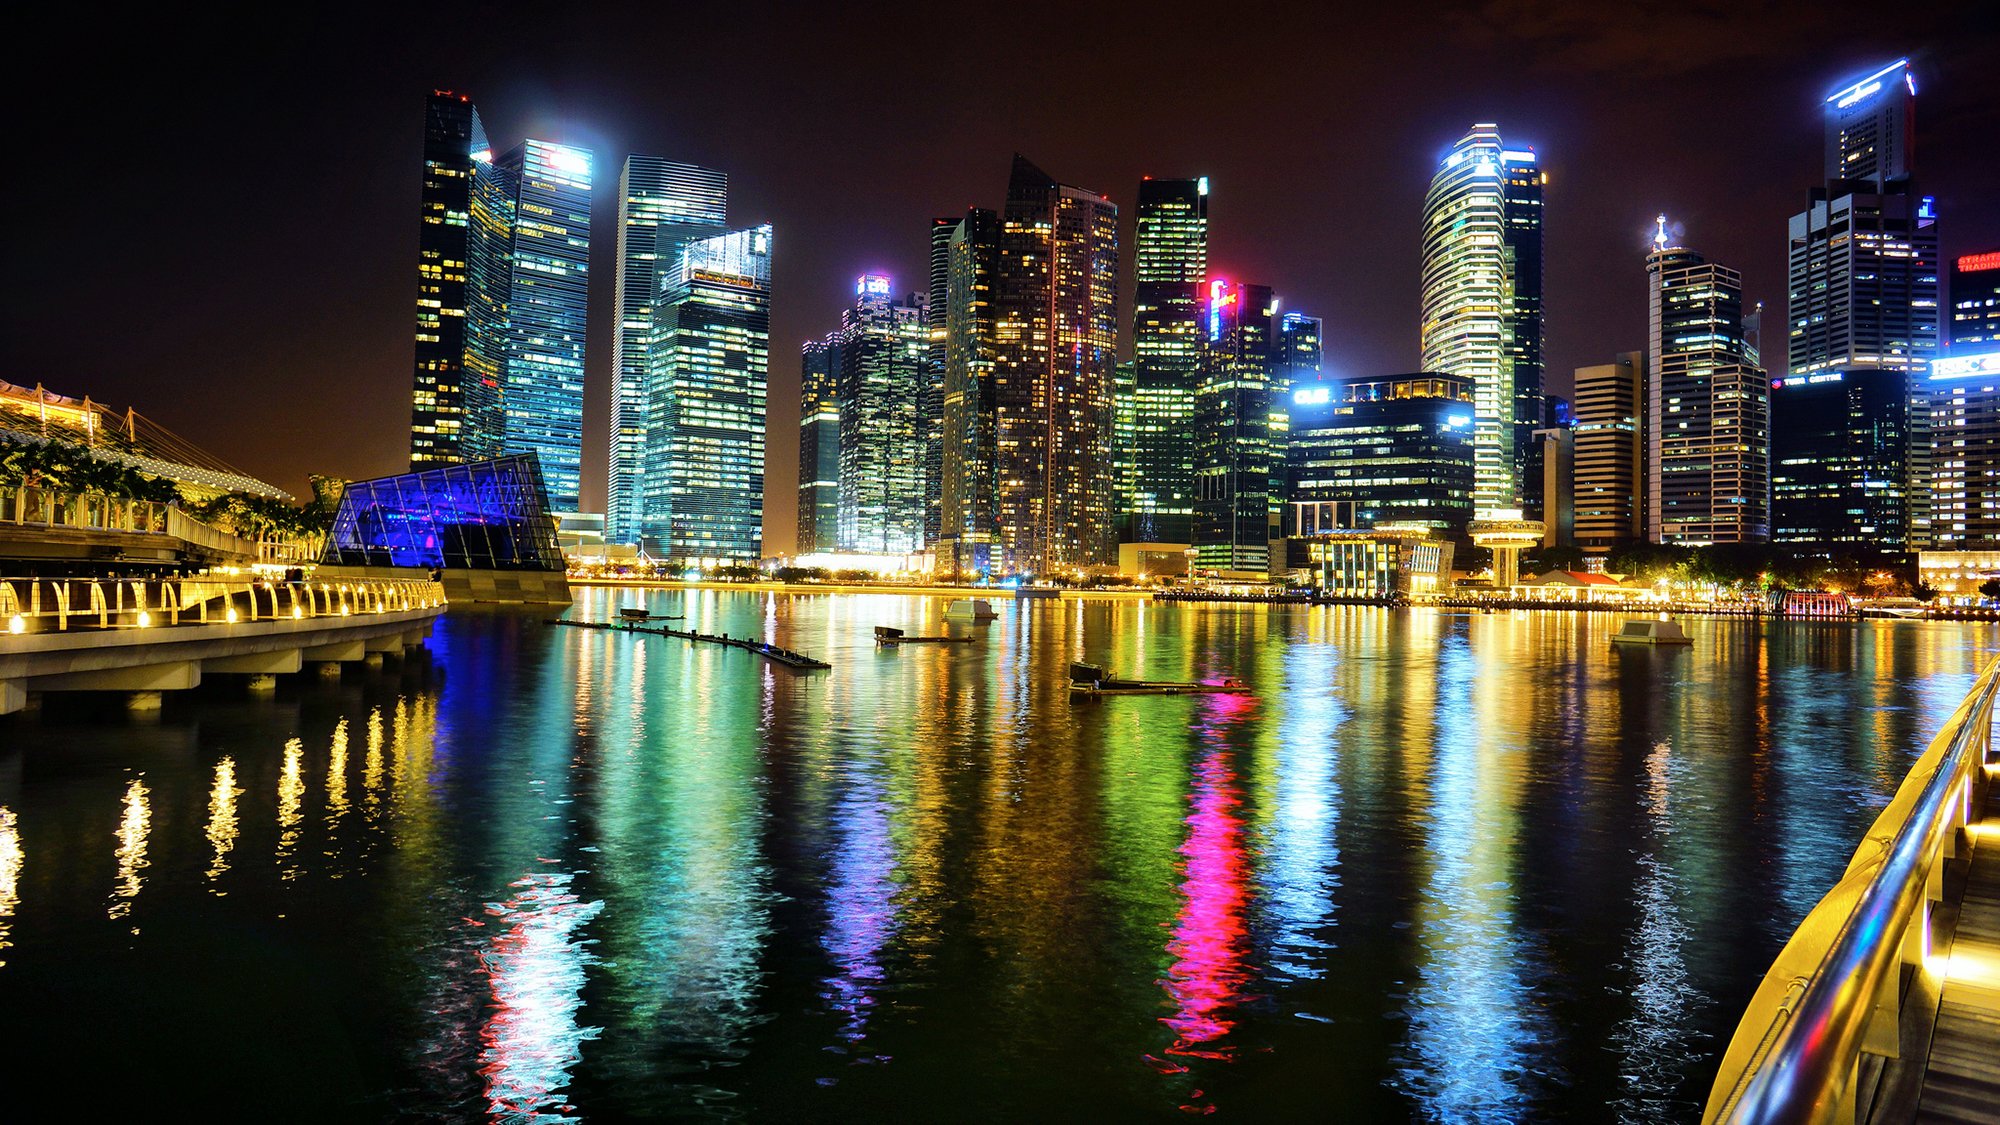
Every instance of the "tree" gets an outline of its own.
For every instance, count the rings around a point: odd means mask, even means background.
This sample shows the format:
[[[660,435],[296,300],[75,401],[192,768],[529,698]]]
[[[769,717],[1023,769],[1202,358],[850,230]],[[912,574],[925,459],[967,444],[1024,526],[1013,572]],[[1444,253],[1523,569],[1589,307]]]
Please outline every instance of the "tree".
[[[1989,579],[1978,586],[1978,592],[1987,599],[2000,599],[2000,579]]]

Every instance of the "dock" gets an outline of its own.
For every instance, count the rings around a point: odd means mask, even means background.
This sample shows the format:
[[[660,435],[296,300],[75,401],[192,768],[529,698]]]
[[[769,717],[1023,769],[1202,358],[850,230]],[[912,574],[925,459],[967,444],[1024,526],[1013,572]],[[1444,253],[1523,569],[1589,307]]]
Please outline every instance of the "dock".
[[[875,626],[874,631],[875,642],[880,646],[891,647],[903,644],[917,644],[936,643],[940,644],[961,643],[972,643],[975,639],[973,635],[957,636],[944,635],[934,636],[908,636],[901,629],[887,626]]]
[[[556,618],[546,620],[546,624],[620,632],[628,632],[667,636],[699,643],[707,643],[742,649],[764,657],[783,666],[802,671],[831,669],[831,664],[769,643],[749,639],[667,628],[651,628],[615,622],[580,621]]]

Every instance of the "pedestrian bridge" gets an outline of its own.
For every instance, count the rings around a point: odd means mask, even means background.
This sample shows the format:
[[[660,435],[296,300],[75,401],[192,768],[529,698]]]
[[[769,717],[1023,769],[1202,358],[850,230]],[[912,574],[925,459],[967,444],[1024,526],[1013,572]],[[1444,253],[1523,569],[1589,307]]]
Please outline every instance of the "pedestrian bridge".
[[[1991,760],[1991,726],[2000,659],[1987,667],[1861,841],[1840,882],[1810,912],[1759,985],[1725,1055],[1703,1117],[1703,1123],[1837,1122],[1841,1123],[2000,1122],[2000,787],[1993,784],[2000,767]]]
[[[24,708],[34,693],[53,691],[105,691],[127,693],[128,702],[137,707],[159,706],[159,692],[195,688],[207,674],[250,675],[253,689],[269,689],[275,675],[299,672],[309,663],[337,669],[343,662],[372,661],[422,642],[446,606],[442,584],[429,581],[276,582],[267,580],[204,577],[185,579],[0,579],[0,715]]]

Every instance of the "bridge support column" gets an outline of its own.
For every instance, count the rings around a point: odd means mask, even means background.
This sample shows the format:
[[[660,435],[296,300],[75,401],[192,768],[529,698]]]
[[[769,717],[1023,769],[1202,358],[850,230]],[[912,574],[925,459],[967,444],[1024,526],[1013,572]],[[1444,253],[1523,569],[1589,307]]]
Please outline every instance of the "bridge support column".
[[[28,693],[20,680],[0,680],[0,714],[7,714],[26,709]]]
[[[384,666],[384,653],[379,651],[372,651],[366,654],[363,663],[369,670],[378,671]]]
[[[37,691],[90,691],[157,692],[171,690],[186,690],[198,686],[201,680],[201,663],[194,661],[173,661],[165,663],[132,667],[62,673],[35,677],[30,682]]]
[[[275,674],[251,674],[246,680],[247,690],[254,695],[267,695],[275,693],[277,684]]]

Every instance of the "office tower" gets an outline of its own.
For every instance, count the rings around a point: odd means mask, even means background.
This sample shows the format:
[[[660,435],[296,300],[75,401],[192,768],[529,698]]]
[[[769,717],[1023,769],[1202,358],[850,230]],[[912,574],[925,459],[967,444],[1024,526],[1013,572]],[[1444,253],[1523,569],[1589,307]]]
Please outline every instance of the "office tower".
[[[1575,435],[1573,429],[1566,425],[1552,424],[1532,432],[1538,448],[1537,460],[1542,476],[1534,483],[1539,490],[1544,529],[1543,546],[1567,548],[1574,545],[1575,519],[1574,496]]]
[[[1905,373],[1883,367],[1789,375],[1772,383],[1770,411],[1774,422],[1771,457],[1772,541],[1827,550],[1901,551],[1906,545],[1909,387]]]
[[[802,349],[799,485],[795,554],[837,550],[840,434],[832,346],[826,341],[807,341]]]
[[[1953,346],[2000,344],[2000,248],[1984,252],[1959,256],[1954,262],[1950,281],[1950,339]]]
[[[618,271],[614,298],[619,318],[613,346],[606,508],[606,541],[631,544],[640,538],[636,515],[644,493],[645,447],[648,406],[646,395],[646,342],[652,329],[652,302],[659,292],[659,271],[672,266],[689,240],[721,233],[726,223],[727,176],[724,172],[637,154],[626,157],[619,181]]]
[[[950,242],[959,218],[934,218],[931,225],[929,294],[927,304],[927,333],[928,343],[919,425],[925,444],[923,461],[925,514],[922,544],[928,549],[941,537],[944,433],[944,405],[950,265]]]
[[[1893,549],[1923,546],[1928,535],[1928,411],[1922,400],[1925,373],[1937,347],[1941,292],[1935,203],[1913,188],[1915,85],[1906,61],[1900,60],[1828,95],[1825,101],[1826,154],[1824,185],[1810,191],[1806,210],[1792,217],[1789,225],[1787,379],[1821,373],[1885,370],[1903,373],[1909,400],[1892,425],[1909,447],[1896,458],[1907,474],[1899,489]],[[1807,542],[1837,542],[1851,531],[1851,522],[1843,519],[1821,529],[1829,538]],[[1781,520],[1803,534],[1811,530],[1795,526],[1805,513],[1795,512]],[[1774,412],[1774,425],[1781,430],[1791,424],[1784,413]],[[1876,515],[1876,497],[1861,505]]]
[[[1112,386],[1117,324],[1117,209],[1108,199],[1092,191],[1059,183],[1018,154],[1013,164],[998,250],[994,377],[997,420],[998,502],[997,534],[1004,571],[1036,575],[1115,563]]]
[[[1933,545],[1939,550],[1991,549],[2000,546],[2000,341],[1993,341],[1985,351],[1969,351],[1933,361],[1927,385],[1932,446],[1932,502],[1930,512]]]
[[[1196,568],[1209,571],[1264,574],[1269,570],[1269,554],[1273,449],[1271,438],[1271,386],[1276,344],[1276,301],[1269,287],[1211,280],[1203,305],[1204,331],[1194,401],[1193,449],[1194,487],[1193,544]]]
[[[1524,508],[1529,519],[1539,518],[1537,489],[1522,489],[1523,480],[1538,476],[1532,434],[1543,414],[1542,199],[1546,176],[1539,171],[1533,150],[1506,148],[1495,125],[1476,124],[1442,160],[1429,188],[1423,214],[1422,310],[1422,366],[1427,370],[1468,377],[1474,385],[1474,441],[1478,464],[1475,504],[1480,512]]]
[[[1644,422],[1648,411],[1646,352],[1620,352],[1613,363],[1576,369],[1574,374],[1573,509],[1575,546],[1589,554],[1603,555],[1622,545],[1644,540],[1648,533],[1646,504],[1648,479]]]
[[[1121,544],[1136,541],[1133,515],[1139,490],[1136,449],[1138,441],[1139,414],[1136,390],[1136,363],[1128,359],[1119,361],[1114,368],[1114,428],[1113,453],[1115,486],[1114,509],[1119,515],[1118,533]],[[1126,556],[1121,549],[1121,560]]]
[[[1119,401],[1131,439],[1129,466],[1120,537],[1133,542],[1189,543],[1193,506],[1192,420],[1202,345],[1202,288],[1207,276],[1208,178],[1146,179],[1140,183],[1135,220],[1135,274],[1133,374],[1129,399]]]
[[[1322,377],[1323,347],[1323,327],[1320,318],[1287,311],[1279,317],[1273,362],[1269,420],[1273,479],[1270,491],[1273,518],[1281,525],[1287,504],[1283,480],[1286,447],[1289,443],[1291,394],[1301,384],[1317,383]]]
[[[1654,542],[1690,545],[1763,542],[1769,535],[1769,391],[1755,352],[1745,335],[1740,274],[1672,241],[1663,216],[1646,262],[1650,296],[1646,431],[1648,536]]]
[[[754,564],[761,561],[772,232],[767,225],[689,241],[674,268],[662,270],[648,343],[648,401],[647,461],[672,471],[646,474],[639,518],[643,544],[650,554],[703,567],[729,562]]]
[[[854,304],[842,312],[839,327],[825,339],[838,413],[838,544],[840,550],[891,554],[916,552],[923,547],[925,440],[919,426],[929,347],[928,313],[921,297],[899,302],[891,298],[891,278],[866,274],[856,280]]]
[[[955,225],[948,241],[946,346],[940,503],[940,537],[935,569],[957,576],[992,573],[998,514],[998,415],[995,367],[1000,222],[996,212],[974,208]]]
[[[1291,435],[1285,454],[1288,501],[1317,507],[1327,515],[1317,526],[1366,528],[1389,523],[1416,523],[1461,540],[1473,516],[1475,479],[1474,379],[1442,373],[1423,372],[1389,377],[1301,384],[1291,392]]]
[[[509,313],[515,266],[513,244],[518,176],[506,165],[493,161],[487,149],[473,152],[473,174],[469,198],[465,302],[465,338],[459,426],[459,454],[465,462],[499,457],[505,434],[505,418],[502,411],[503,385],[510,346]]]
[[[466,460],[462,447],[467,270],[474,155],[488,146],[478,113],[468,97],[448,91],[432,91],[426,106],[419,235],[419,261],[410,457],[412,471]]]

